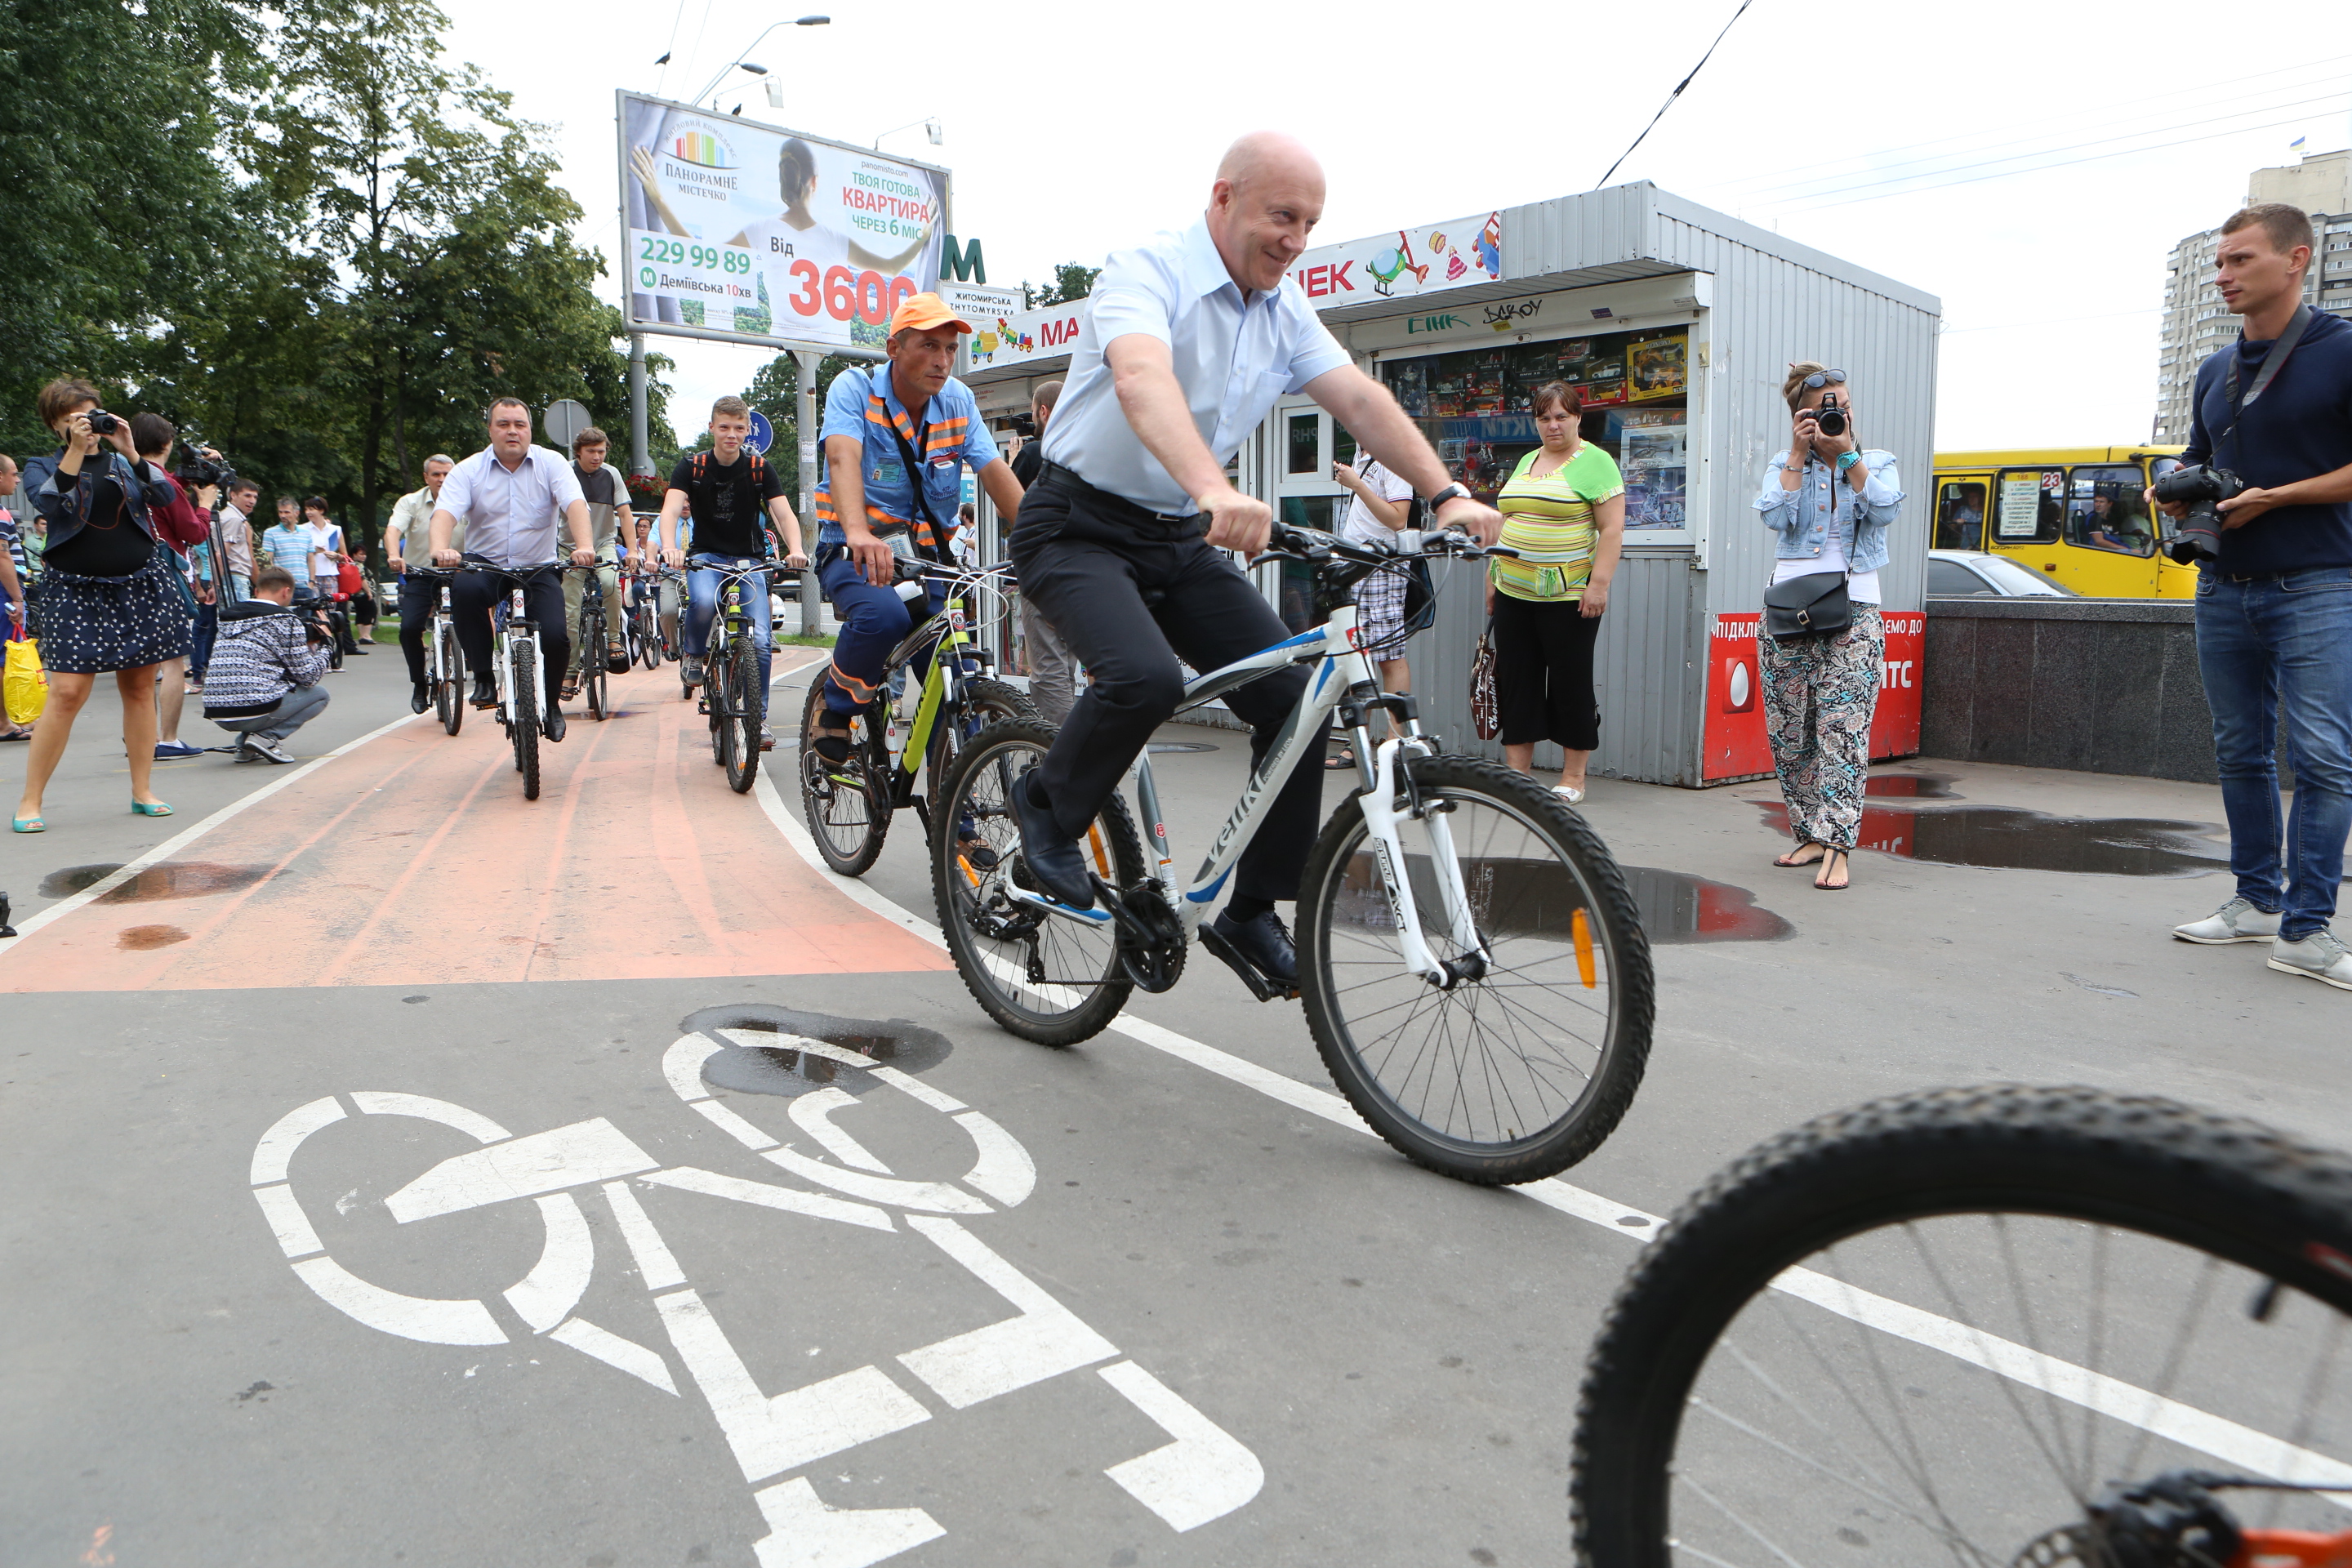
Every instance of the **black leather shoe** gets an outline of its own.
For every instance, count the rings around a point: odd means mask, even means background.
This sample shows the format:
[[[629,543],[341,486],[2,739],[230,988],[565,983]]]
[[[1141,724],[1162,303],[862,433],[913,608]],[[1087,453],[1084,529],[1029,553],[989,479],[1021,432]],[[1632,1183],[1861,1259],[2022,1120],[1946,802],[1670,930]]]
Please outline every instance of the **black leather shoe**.
[[[551,707],[541,721],[541,734],[551,742],[560,742],[564,740],[567,731],[566,720],[560,707]]]
[[[477,677],[469,700],[471,705],[478,709],[488,709],[495,707],[498,700],[493,681],[488,677]]]
[[[432,703],[428,687],[424,683],[415,683],[413,687],[411,700],[412,713],[423,714]]]
[[[1246,921],[1237,921],[1227,911],[1222,913],[1211,923],[1217,935],[1266,977],[1286,991],[1296,991],[1297,984],[1297,964],[1295,942],[1277,915],[1269,911]]]
[[[1058,826],[1049,807],[1038,803],[1034,795],[1034,772],[1024,774],[1010,794],[1021,834],[1023,858],[1040,889],[1054,900],[1076,909],[1092,909],[1095,899],[1084,855],[1076,840]]]

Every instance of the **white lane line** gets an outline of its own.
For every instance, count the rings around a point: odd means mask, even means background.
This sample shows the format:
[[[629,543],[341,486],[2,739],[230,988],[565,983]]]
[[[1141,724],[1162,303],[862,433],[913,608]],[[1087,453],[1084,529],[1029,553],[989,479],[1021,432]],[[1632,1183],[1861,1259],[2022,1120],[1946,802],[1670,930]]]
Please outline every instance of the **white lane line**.
[[[1807,1269],[1792,1268],[1773,1281],[1773,1288],[1871,1328],[1963,1360],[2224,1460],[2283,1479],[2352,1479],[2352,1469],[2326,1456],[2266,1436],[2223,1419],[1922,1310],[1854,1289]],[[1124,1012],[1108,1028],[1338,1126],[1373,1135],[1339,1094],[1310,1086]],[[1662,1230],[1663,1218],[1555,1178],[1500,1189],[1644,1244]],[[918,920],[859,879],[841,877],[825,865],[802,826],[787,815],[761,773],[762,804],[786,840],[814,871],[852,900],[944,949],[940,928]]]
[[[77,893],[16,922],[18,937],[27,936],[123,884],[155,864],[168,858],[236,816],[337,759],[425,716],[409,714],[359,737],[275,779],[200,821]],[[0,965],[19,947],[0,948]]]
[[[1241,1508],[1256,1495],[1265,1481],[1263,1467],[1248,1448],[1132,1361],[1099,1369],[1099,1375],[1175,1441],[1103,1472],[1179,1532],[1188,1531]]]
[[[1118,1354],[1118,1348],[962,1226],[950,1219],[909,1215],[906,1223],[1018,1309],[1020,1315],[900,1354],[897,1359],[955,1408],[961,1409]]]

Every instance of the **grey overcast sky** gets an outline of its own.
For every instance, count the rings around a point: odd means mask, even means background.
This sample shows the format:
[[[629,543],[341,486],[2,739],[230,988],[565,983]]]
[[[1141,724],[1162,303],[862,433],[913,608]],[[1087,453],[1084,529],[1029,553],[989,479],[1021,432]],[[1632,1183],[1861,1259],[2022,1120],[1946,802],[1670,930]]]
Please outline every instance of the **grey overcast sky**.
[[[1756,0],[1696,81],[1621,170],[1940,295],[1945,308],[1936,434],[1942,448],[2135,442],[2149,433],[2165,256],[2179,237],[2216,224],[2242,199],[2249,172],[2352,141],[2352,55],[2292,19],[2252,45],[2208,5],[2037,0],[1834,5]],[[953,170],[955,233],[983,241],[991,282],[1033,280],[1198,212],[1219,152],[1236,133],[1265,125],[1294,131],[1319,152],[1330,179],[1320,237],[1336,239],[1580,191],[1595,184],[1734,11],[1738,0],[1611,7],[1495,3],[1465,10],[1379,0],[1223,0],[1118,7],[811,0],[830,6],[830,26],[779,29],[750,54],[787,82],[786,107],[772,110],[759,80],[738,72],[721,110],[856,143],[925,116],[943,121],[945,144],[932,149],[919,128],[885,138],[884,148]],[[526,117],[551,124],[565,181],[587,213],[579,233],[618,267],[614,89],[624,87],[683,99],[789,9],[718,0],[574,0],[559,10],[451,0],[450,53],[481,66]],[[749,382],[761,352],[671,339],[679,418]]]

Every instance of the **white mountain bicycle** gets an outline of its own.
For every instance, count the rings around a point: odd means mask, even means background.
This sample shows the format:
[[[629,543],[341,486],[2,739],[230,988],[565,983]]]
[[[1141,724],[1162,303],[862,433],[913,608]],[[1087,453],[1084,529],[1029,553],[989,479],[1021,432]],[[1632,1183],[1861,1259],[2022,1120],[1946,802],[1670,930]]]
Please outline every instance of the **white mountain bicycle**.
[[[1053,900],[1025,870],[1010,792],[1053,742],[1054,730],[1034,720],[1002,720],[971,738],[947,773],[932,820],[971,821],[977,837],[934,835],[934,884],[940,919],[960,973],[982,1009],[1011,1032],[1044,1044],[1072,1045],[1107,1027],[1137,988],[1160,993],[1177,983],[1194,931],[1265,1001],[1283,993],[1202,923],[1293,769],[1318,751],[1334,711],[1353,740],[1360,786],[1328,820],[1310,853],[1297,900],[1299,993],[1327,1069],[1367,1123],[1413,1161],[1476,1183],[1521,1183],[1554,1174],[1598,1148],[1628,1107],[1644,1070],[1653,1016],[1653,978],[1645,937],[1622,872],[1592,829],[1555,794],[1494,763],[1444,752],[1420,728],[1410,695],[1382,693],[1371,659],[1357,647],[1353,586],[1374,572],[1408,572],[1415,557],[1475,559],[1487,553],[1459,534],[1405,532],[1386,551],[1277,525],[1269,556],[1309,564],[1322,626],[1189,681],[1180,712],[1298,662],[1315,673],[1188,886],[1180,884],[1147,752],[1133,770],[1137,805],[1150,829],[1150,857],[1125,803],[1115,795],[1086,836],[1099,901],[1083,911]],[[1385,709],[1403,736],[1372,745],[1370,715]]]

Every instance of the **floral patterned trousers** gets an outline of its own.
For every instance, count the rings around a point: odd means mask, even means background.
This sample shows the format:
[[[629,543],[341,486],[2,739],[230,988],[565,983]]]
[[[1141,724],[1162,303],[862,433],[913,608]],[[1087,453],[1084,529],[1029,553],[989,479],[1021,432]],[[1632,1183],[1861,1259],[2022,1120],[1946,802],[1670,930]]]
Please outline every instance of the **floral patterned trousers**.
[[[1881,616],[1876,608],[1855,604],[1849,627],[1838,634],[1801,636],[1784,640],[1759,635],[1759,661],[1769,741],[1796,841],[1850,850],[1857,842],[1870,751],[1870,730],[1883,675],[1885,637]]]

